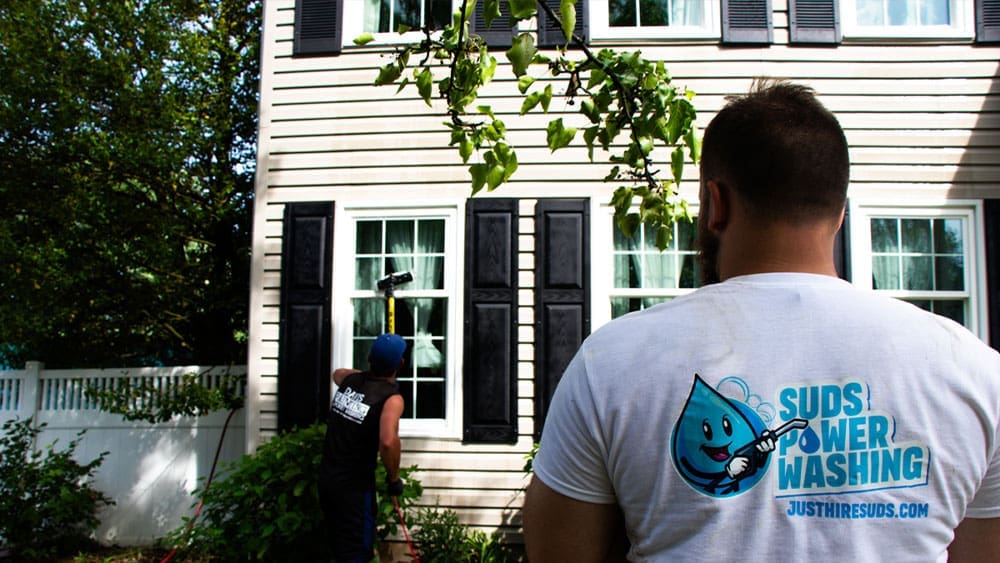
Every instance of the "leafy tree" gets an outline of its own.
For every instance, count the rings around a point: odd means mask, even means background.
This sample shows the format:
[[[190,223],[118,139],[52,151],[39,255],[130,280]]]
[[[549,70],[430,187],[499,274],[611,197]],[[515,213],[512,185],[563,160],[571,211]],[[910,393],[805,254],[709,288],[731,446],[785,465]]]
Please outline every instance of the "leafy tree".
[[[0,365],[17,365],[34,358],[56,367],[241,362],[245,359],[251,208],[256,130],[260,1],[225,0],[20,0],[0,3]]]
[[[646,61],[639,52],[621,52],[605,48],[595,53],[574,33],[577,0],[560,0],[558,13],[543,0],[482,0],[486,26],[501,15],[501,3],[508,4],[511,25],[537,17],[540,10],[559,25],[568,41],[551,57],[537,49],[533,33],[520,32],[505,53],[524,97],[520,115],[539,108],[546,113],[554,93],[552,81],[538,81],[528,70],[542,65],[551,76],[566,78],[565,96],[573,103],[579,102],[580,128],[567,123],[560,117],[549,122],[546,133],[547,145],[553,152],[570,144],[580,132],[592,161],[596,150],[604,151],[613,165],[605,180],[619,184],[612,199],[617,226],[628,236],[643,222],[653,228],[661,250],[669,244],[674,220],[692,218],[678,191],[686,158],[697,162],[700,150],[691,91],[675,87],[663,62]],[[374,83],[378,85],[399,83],[400,91],[412,82],[430,107],[436,83],[438,96],[446,102],[451,141],[466,164],[476,152],[480,158],[469,166],[473,195],[484,188],[491,191],[510,179],[518,167],[516,152],[506,139],[506,126],[487,105],[476,105],[479,89],[491,82],[498,63],[480,36],[469,33],[475,0],[465,0],[448,27],[439,33],[423,28],[425,38],[420,43],[399,48],[393,61],[382,67]],[[581,51],[583,57],[576,61],[569,57],[571,43]],[[354,41],[361,46],[374,38],[365,33]],[[670,171],[666,180],[661,176],[661,160]],[[413,60],[412,75],[406,74]],[[400,34],[410,30],[400,25]]]

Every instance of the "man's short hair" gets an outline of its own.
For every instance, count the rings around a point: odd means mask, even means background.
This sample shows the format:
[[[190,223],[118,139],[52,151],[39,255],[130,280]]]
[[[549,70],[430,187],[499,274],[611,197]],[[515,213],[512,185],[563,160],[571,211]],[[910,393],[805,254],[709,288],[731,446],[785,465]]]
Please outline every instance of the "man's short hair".
[[[747,95],[727,98],[728,103],[709,124],[704,135],[700,170],[702,182],[712,180],[733,190],[747,209],[762,221],[800,222],[838,216],[844,207],[849,179],[849,158],[846,138],[835,116],[820,103],[811,88],[787,82],[757,79]]]

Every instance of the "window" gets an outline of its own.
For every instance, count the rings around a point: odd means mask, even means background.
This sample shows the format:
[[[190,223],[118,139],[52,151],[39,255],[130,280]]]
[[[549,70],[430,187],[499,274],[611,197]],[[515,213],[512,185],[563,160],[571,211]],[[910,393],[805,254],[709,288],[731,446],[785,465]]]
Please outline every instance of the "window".
[[[718,0],[610,0],[606,1],[596,0],[590,3],[592,36],[596,38],[683,38],[698,37],[713,38],[719,36],[719,23]]]
[[[857,216],[852,215],[854,283],[912,303],[924,309],[948,317],[978,333],[981,325],[979,289],[985,285],[977,275],[978,251],[982,246],[976,234],[978,208],[904,209],[859,207]]]
[[[450,22],[452,13],[458,6],[451,0],[344,0],[344,41],[347,45],[355,38],[363,33],[373,33],[375,38],[375,43],[397,43],[419,41],[425,36],[418,30],[426,26],[432,29],[441,29]],[[397,33],[401,24],[413,30],[401,35]]]
[[[973,37],[972,20],[972,2],[965,0],[846,0],[843,4],[845,37],[964,37],[969,38]]]
[[[593,327],[631,312],[645,309],[687,293],[701,285],[698,269],[698,253],[695,247],[697,222],[678,221],[675,225],[670,245],[662,252],[657,248],[653,231],[643,224],[631,237],[626,237],[613,225],[611,209],[606,207],[607,219],[598,229],[607,229],[608,237],[596,237],[593,252],[595,297],[593,301]],[[601,249],[602,242],[598,239],[603,239],[609,246]]]
[[[387,330],[387,301],[383,291],[377,289],[377,282],[392,273],[411,272],[413,280],[395,287],[395,329],[408,343],[406,364],[397,377],[405,403],[400,430],[410,435],[440,435],[453,433],[458,391],[452,339],[455,334],[455,257],[454,211],[418,213],[411,210],[398,214],[383,211],[376,214],[346,211],[352,216],[348,222],[349,234],[350,248],[337,248],[351,259],[350,279],[340,273],[337,287],[349,286],[350,291],[335,291],[335,295],[346,294],[346,299],[335,304],[335,319],[352,318],[348,334],[345,322],[334,322],[334,329],[341,332],[335,337],[343,348],[334,351],[336,365],[367,367],[367,356],[374,338]],[[342,306],[351,314],[342,313]]]

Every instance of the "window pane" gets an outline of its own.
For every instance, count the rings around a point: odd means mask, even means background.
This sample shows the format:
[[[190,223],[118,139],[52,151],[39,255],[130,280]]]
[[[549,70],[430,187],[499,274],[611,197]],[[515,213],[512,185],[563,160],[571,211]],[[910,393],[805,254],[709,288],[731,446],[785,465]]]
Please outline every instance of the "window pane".
[[[903,252],[910,253],[927,253],[931,252],[931,229],[930,220],[926,219],[903,219],[901,222]]]
[[[884,15],[884,6],[882,0],[857,0],[856,11],[857,9],[857,24],[861,26],[882,26],[885,24]]]
[[[914,1],[910,0],[887,0],[888,8],[889,25],[916,25],[917,23],[913,17],[913,11],[911,5]]]
[[[376,289],[377,280],[382,278],[381,265],[381,258],[358,258],[356,261],[355,284],[355,289]]]
[[[934,301],[932,308],[933,312],[951,319],[961,324],[965,325],[965,301],[945,300]]]
[[[695,255],[687,255],[682,258],[681,275],[680,273],[679,286],[681,288],[695,288],[699,286],[700,282],[698,274],[697,259]]]
[[[415,404],[416,402],[416,418],[420,419],[437,418],[445,418],[445,413],[444,405],[445,403],[445,387],[443,382],[429,382],[417,381]]]
[[[666,0],[639,0],[640,4],[640,26],[665,26],[669,24],[668,17],[668,4]]]
[[[382,250],[381,228],[382,224],[381,221],[360,221],[357,223],[356,236],[356,254],[379,254]]]
[[[612,312],[612,318],[616,318],[624,315],[630,312],[642,310],[642,300],[638,298],[614,297],[611,298]]]
[[[383,299],[357,299],[353,300],[354,308],[354,329],[353,334],[355,338],[362,337],[368,337],[373,339],[384,332],[385,310],[385,304]],[[364,357],[368,356],[366,351]]]
[[[950,14],[950,3],[942,0],[921,0],[920,5],[920,22],[924,25],[950,25],[951,21]]]
[[[895,219],[880,218],[871,220],[872,252],[898,252],[898,233],[897,229],[898,221]]]
[[[669,297],[650,297],[642,299],[642,308],[645,309],[652,307],[658,304],[667,302],[672,299]]]
[[[939,257],[935,257],[935,265],[936,285],[935,289],[945,291],[961,291],[965,289],[964,284],[964,276],[963,259],[960,257]]]
[[[621,27],[636,26],[636,21],[635,4],[634,0],[609,0],[609,26],[614,27]]]
[[[940,253],[953,253],[958,254],[963,253],[963,232],[961,219],[936,219],[934,222],[934,234],[935,252]]]
[[[423,253],[444,253],[444,240],[445,224],[444,220],[422,220],[418,222],[418,242],[417,251]]]
[[[619,288],[633,288],[638,287],[638,255],[630,254],[616,254],[614,257],[614,287]]]
[[[643,272],[643,278],[642,287],[647,288],[672,288],[676,287],[676,277],[674,261],[675,254],[665,252],[656,254],[647,254],[645,258],[645,268]]]
[[[903,268],[903,288],[909,290],[934,290],[933,283],[932,260],[930,256],[919,256],[917,257],[905,256],[902,258]]]
[[[426,9],[429,19],[427,23],[430,28],[435,30],[442,29],[451,22],[451,0],[428,0]]]
[[[696,218],[695,221],[686,221],[682,220],[677,223],[677,245],[680,250],[693,250],[694,248],[696,237]]]
[[[699,0],[673,0],[670,18],[671,25],[702,26],[705,19],[704,10],[704,3]]]
[[[873,279],[872,281],[874,289],[891,290],[900,288],[899,275],[899,264],[897,256],[875,256],[873,259],[872,269]]]
[[[417,28],[421,27],[420,8],[420,4],[419,0],[395,0],[395,19],[393,27],[390,31],[395,32],[401,24],[413,28]]]
[[[386,228],[386,249],[387,253],[397,254],[414,253],[414,221],[410,220],[394,220],[385,222]]]

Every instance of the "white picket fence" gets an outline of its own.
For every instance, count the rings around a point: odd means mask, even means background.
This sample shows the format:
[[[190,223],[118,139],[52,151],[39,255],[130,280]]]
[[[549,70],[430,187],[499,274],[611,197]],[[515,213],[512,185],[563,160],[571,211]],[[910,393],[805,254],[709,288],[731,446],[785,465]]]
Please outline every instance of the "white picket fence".
[[[13,418],[25,419],[31,417],[36,425],[45,424],[36,445],[39,450],[54,442],[57,450],[65,448],[80,430],[87,430],[75,452],[79,461],[88,462],[107,450],[109,454],[95,474],[94,486],[117,503],[101,510],[97,539],[105,544],[147,545],[182,525],[182,517],[193,515],[195,499],[191,493],[208,477],[228,412],[218,411],[199,417],[176,417],[165,423],[129,422],[121,416],[102,411],[84,392],[85,388],[114,389],[126,378],[133,386],[148,385],[168,395],[186,374],[198,374],[199,382],[210,387],[219,386],[225,374],[245,374],[245,367],[181,367],[92,370],[45,370],[42,363],[28,362],[24,370],[0,370],[0,423]],[[237,460],[245,449],[245,417],[241,409],[231,418],[220,453],[220,462]]]

